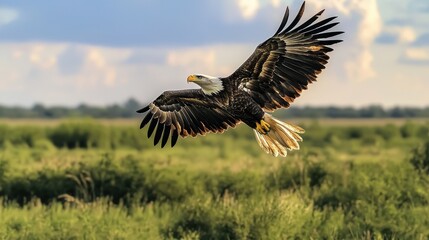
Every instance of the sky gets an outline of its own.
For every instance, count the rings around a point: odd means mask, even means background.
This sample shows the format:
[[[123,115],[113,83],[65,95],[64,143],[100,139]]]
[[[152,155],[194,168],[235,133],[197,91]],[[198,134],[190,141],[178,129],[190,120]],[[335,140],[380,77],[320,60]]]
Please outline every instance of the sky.
[[[123,102],[132,97],[141,102],[150,102],[165,90],[197,88],[197,85],[187,84],[186,79],[189,74],[202,73],[214,76],[227,76],[240,66],[251,54],[257,45],[273,35],[282,20],[285,8],[289,5],[292,15],[297,13],[302,1],[292,0],[163,0],[60,1],[42,0],[35,1],[13,0],[1,0],[0,5],[0,105],[32,106],[37,103],[53,106],[75,106],[82,103],[101,105]],[[335,46],[327,67],[294,104],[298,106],[325,106],[329,105],[362,107],[368,105],[429,107],[429,4],[428,0],[307,0],[304,18],[310,17],[322,9],[326,9],[322,17],[338,16],[339,25],[334,29],[346,33],[340,37],[345,41]]]

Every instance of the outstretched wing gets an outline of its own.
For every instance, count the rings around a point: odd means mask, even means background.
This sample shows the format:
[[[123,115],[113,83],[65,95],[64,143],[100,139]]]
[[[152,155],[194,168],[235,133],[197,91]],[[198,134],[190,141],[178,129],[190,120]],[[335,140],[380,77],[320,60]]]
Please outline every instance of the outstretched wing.
[[[303,3],[298,14],[287,28],[286,25],[289,15],[288,7],[282,22],[277,32],[270,38],[258,46],[254,52],[238,70],[228,78],[239,82],[239,88],[249,93],[258,104],[266,111],[272,111],[278,108],[289,106],[311,82],[316,81],[316,75],[320,73],[330,57],[326,54],[334,49],[326,46],[341,42],[343,40],[332,40],[331,38],[344,32],[331,31],[325,32],[338,24],[338,22],[330,23],[337,17],[331,17],[315,23],[324,11],[324,9],[299,26],[295,27],[302,17],[305,7],[305,3]]]
[[[240,121],[233,117],[227,112],[221,108],[217,99],[211,98],[207,96],[199,89],[192,90],[170,91],[166,91],[150,104],[136,112],[143,113],[149,111],[141,123],[140,128],[145,127],[149,122],[148,135],[148,139],[155,131],[154,145],[157,145],[162,138],[161,146],[164,147],[168,141],[170,135],[172,148],[176,143],[179,135],[185,137],[190,135],[194,137],[199,134],[204,135],[209,132],[219,133],[224,131],[229,127],[233,127]]]

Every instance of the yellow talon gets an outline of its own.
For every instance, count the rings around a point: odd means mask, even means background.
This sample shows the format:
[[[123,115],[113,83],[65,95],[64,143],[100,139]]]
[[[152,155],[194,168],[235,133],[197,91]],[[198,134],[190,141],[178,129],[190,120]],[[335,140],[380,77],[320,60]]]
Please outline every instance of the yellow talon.
[[[264,134],[264,135],[268,133],[270,130],[270,125],[262,119],[259,124],[257,121],[256,125],[256,129],[260,134]]]

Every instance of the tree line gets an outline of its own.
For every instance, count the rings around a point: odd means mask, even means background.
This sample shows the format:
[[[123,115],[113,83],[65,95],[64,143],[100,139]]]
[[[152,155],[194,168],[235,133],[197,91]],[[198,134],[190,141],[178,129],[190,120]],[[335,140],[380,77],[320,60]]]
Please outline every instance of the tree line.
[[[75,107],[53,106],[45,106],[41,104],[36,104],[31,107],[13,107],[0,105],[0,118],[45,118],[49,119],[75,117],[110,118],[131,118],[139,116],[135,111],[146,104],[140,103],[135,99],[132,98],[121,104],[115,104],[104,106],[93,106],[86,104],[81,104]],[[276,112],[277,117],[300,118],[429,118],[429,107],[398,107],[386,108],[376,105],[369,106],[360,108],[348,107],[338,107],[334,106],[322,107],[310,107],[312,106],[300,107],[294,106],[286,110],[280,110]]]
[[[429,118],[429,106],[420,108],[416,107],[400,107],[384,108],[378,105],[373,105],[371,106],[363,107],[359,108],[349,107],[337,107],[333,106],[323,107],[292,107],[284,111],[280,111],[277,115],[281,117],[304,118]]]

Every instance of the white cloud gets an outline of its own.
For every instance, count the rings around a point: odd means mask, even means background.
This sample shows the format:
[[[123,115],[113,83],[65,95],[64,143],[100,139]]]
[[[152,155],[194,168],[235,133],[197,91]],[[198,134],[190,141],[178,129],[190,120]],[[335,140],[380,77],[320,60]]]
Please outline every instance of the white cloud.
[[[346,5],[348,1],[347,2],[344,0],[327,0],[323,1],[312,1],[308,3],[318,9],[328,8],[329,9],[335,9],[344,15],[349,15],[352,9]]]
[[[60,46],[48,46],[44,44],[34,44],[34,45],[30,47],[30,51],[28,53],[28,58],[31,63],[43,69],[50,69],[55,67],[57,63],[57,56],[60,51],[62,47]]]
[[[360,1],[354,0],[350,7],[357,10],[361,15],[362,17],[359,28],[359,35],[361,43],[366,47],[371,46],[376,38],[380,33],[382,28],[382,22],[381,17],[376,0]]]
[[[18,11],[17,11],[14,9],[10,8],[6,8],[0,7],[0,26],[9,24],[17,19],[18,19],[19,15]]]
[[[179,67],[190,74],[198,73],[202,73],[219,76],[226,76],[230,74],[243,63],[246,59],[253,51],[255,47],[253,45],[227,44],[220,44],[218,45],[214,45],[198,47],[170,50],[167,56],[167,64],[172,67]]]
[[[410,43],[414,42],[417,38],[418,37],[416,32],[415,29],[409,26],[405,27],[401,27],[395,28],[392,30],[397,33],[399,37],[399,41],[402,43]]]
[[[74,75],[78,73],[81,69],[84,63],[85,59],[84,52],[82,48],[78,46],[72,45],[70,45],[59,54],[57,58],[57,64],[60,72],[65,75]]]
[[[246,20],[250,20],[254,18],[257,15],[258,11],[265,7],[272,6],[270,7],[278,8],[282,6],[284,2],[281,0],[236,0],[236,4],[241,14],[241,17]]]
[[[281,6],[282,2],[282,0],[271,0],[271,3],[273,7],[277,7],[276,8]]]
[[[429,52],[427,49],[421,48],[410,48],[405,51],[405,55],[406,59],[414,61],[429,61]]]
[[[116,69],[118,63],[128,57],[130,53],[129,49],[106,48],[87,45],[59,43],[54,44],[48,43],[18,43],[14,44],[0,44],[0,50],[6,55],[0,59],[0,65],[5,66],[0,73],[0,78],[5,85],[12,86],[16,84],[22,85],[24,82],[29,81],[35,82],[39,81],[48,82],[54,86],[63,85],[68,85],[72,87],[83,88],[99,87],[101,86],[112,87],[118,84],[118,77]],[[71,64],[76,66],[67,66]]]
[[[260,7],[260,3],[259,0],[237,0],[237,2],[239,9],[241,12],[242,17],[247,20],[252,19],[257,13]]]
[[[397,39],[399,43],[403,43],[407,44],[412,43],[416,41],[418,37],[418,35],[416,31],[413,27],[409,26],[394,26],[387,29],[385,31],[395,36]]]
[[[352,22],[357,21],[355,26],[351,29],[346,30],[346,34],[356,34],[356,38],[348,38],[343,44],[347,44],[347,48],[343,48],[344,53],[345,67],[346,74],[349,80],[356,81],[364,81],[375,77],[377,73],[373,66],[373,62],[374,56],[372,55],[371,48],[377,37],[380,33],[382,28],[382,21],[376,0],[327,0],[323,1],[313,1],[309,3],[318,8],[326,8],[337,11],[344,16],[340,16],[340,21],[343,25],[346,21]],[[340,24],[340,28],[345,27]]]
[[[117,74],[114,66],[109,64],[106,58],[103,53],[103,51],[108,51],[111,49],[101,49],[97,47],[88,47],[86,50],[86,63],[82,70],[82,75],[85,76],[79,83],[82,87],[87,87],[88,83],[93,86],[102,85],[106,86],[111,87],[115,85],[117,80]]]
[[[414,27],[410,26],[386,26],[382,34],[379,39],[379,43],[386,44],[408,44],[415,43],[418,39],[418,35],[417,31]]]
[[[189,49],[173,50],[168,53],[167,58],[167,62],[169,66],[176,67],[182,67],[190,70],[194,69],[202,69],[199,71],[212,71],[215,64],[216,57],[216,53],[213,49],[191,48]]]
[[[135,97],[142,101],[150,101],[162,92],[169,89],[191,88],[198,87],[186,84],[186,78],[189,74],[198,73],[203,73],[216,76],[229,76],[254,50],[254,45],[226,44],[212,45],[188,48],[161,49],[157,56],[153,48],[112,48],[80,44],[58,43],[20,43],[12,44],[0,43],[0,52],[5,53],[0,56],[0,101],[6,104],[30,105],[36,102],[58,105],[64,104],[68,105],[83,102],[95,104],[101,104],[123,101],[131,96]],[[165,59],[165,61],[151,61],[151,58],[140,62],[126,62],[131,55],[142,52],[150,52],[155,59]]]
[[[372,66],[373,60],[374,58],[370,50],[366,49],[361,52],[361,53],[357,54],[357,58],[351,61],[346,62],[345,65],[348,80],[349,79],[350,79],[358,81],[364,80],[372,78],[376,76],[376,73]]]

